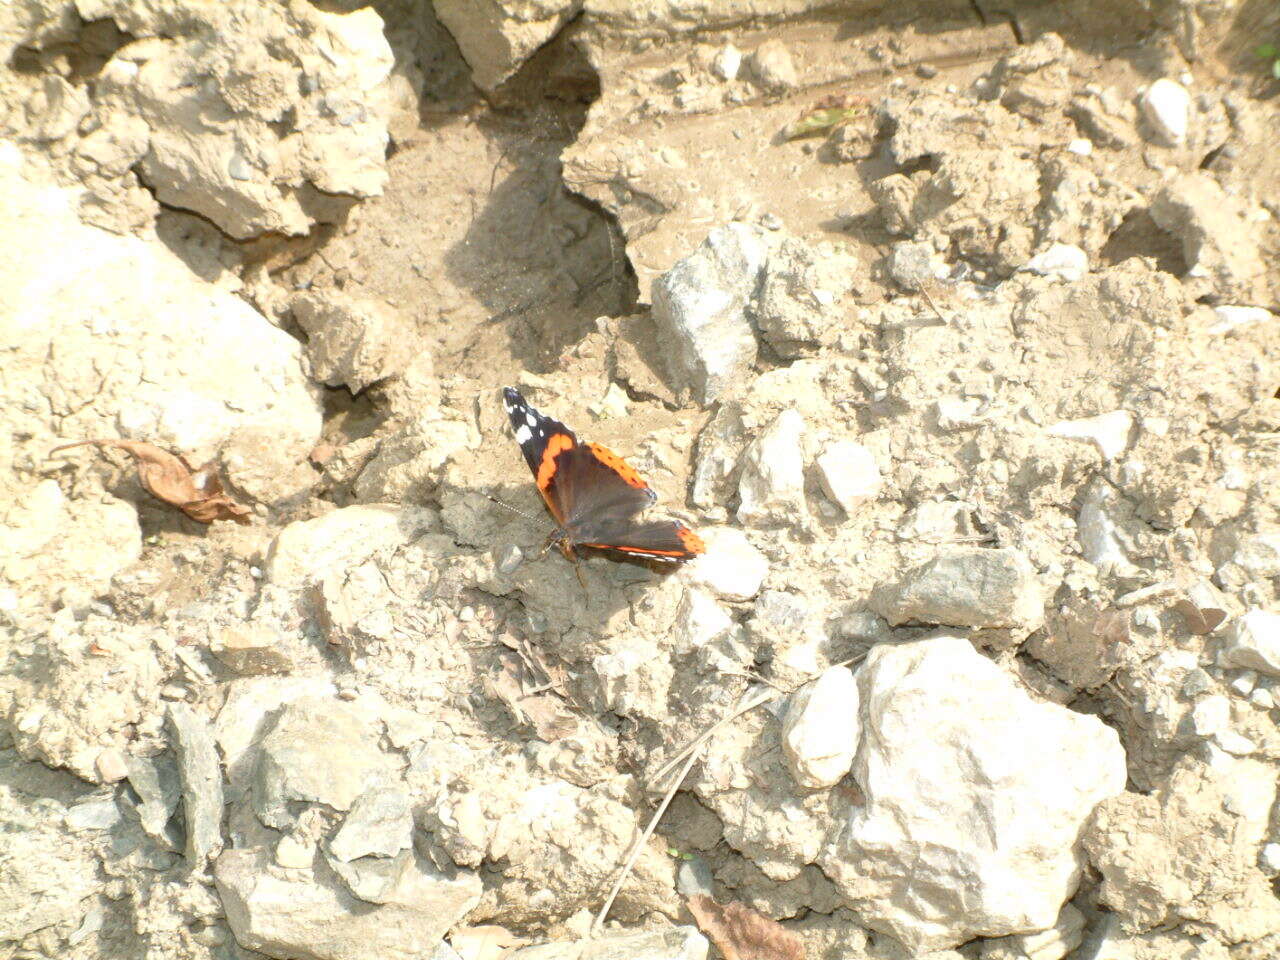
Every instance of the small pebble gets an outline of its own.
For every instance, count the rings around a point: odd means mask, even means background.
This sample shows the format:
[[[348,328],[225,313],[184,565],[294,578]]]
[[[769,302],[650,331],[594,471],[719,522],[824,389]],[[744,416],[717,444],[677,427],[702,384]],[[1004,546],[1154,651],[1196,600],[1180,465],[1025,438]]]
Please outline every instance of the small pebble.
[[[1229,684],[1230,689],[1241,697],[1249,697],[1257,683],[1258,675],[1255,671],[1246,669],[1240,672]]]
[[[117,782],[124,779],[129,773],[124,755],[119,749],[112,747],[103,750],[99,755],[95,764],[98,773],[104,782]]]
[[[1093,145],[1090,140],[1083,138],[1072,139],[1067,146],[1067,151],[1079,156],[1086,157],[1091,155],[1093,151]]]
[[[513,573],[523,561],[524,555],[520,547],[514,544],[508,544],[500,550],[495,566],[499,573],[506,575]]]
[[[162,699],[173,701],[187,701],[189,694],[187,688],[178,683],[168,683],[161,687],[160,691],[160,695]]]
[[[1269,710],[1275,708],[1275,699],[1273,694],[1268,690],[1259,688],[1253,690],[1249,699],[1252,704],[1262,709]]]
[[[1280,843],[1270,842],[1262,846],[1259,857],[1259,865],[1263,871],[1270,875],[1280,874]]]
[[[1255,743],[1247,738],[1230,730],[1222,730],[1215,735],[1215,739],[1222,750],[1235,756],[1246,756],[1255,752],[1257,748]]]

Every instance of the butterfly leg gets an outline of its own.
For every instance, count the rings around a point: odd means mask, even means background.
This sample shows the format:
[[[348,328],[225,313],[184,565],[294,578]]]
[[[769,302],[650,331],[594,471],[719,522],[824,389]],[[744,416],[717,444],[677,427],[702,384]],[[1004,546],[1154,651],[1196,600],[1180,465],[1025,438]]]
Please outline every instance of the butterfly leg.
[[[562,551],[568,560],[572,563],[578,579],[585,593],[589,591],[582,568],[581,562],[568,539],[561,539],[560,546]]]

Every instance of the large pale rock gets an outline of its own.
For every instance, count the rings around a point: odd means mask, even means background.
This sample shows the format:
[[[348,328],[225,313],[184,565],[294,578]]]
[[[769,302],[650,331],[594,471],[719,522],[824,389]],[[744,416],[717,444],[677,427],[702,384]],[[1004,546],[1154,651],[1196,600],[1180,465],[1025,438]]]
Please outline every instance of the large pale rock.
[[[858,686],[851,671],[845,666],[832,666],[822,673],[817,680],[792,694],[783,718],[782,743],[788,765],[797,783],[807,789],[821,789],[836,784],[848,773],[860,739],[860,707]]]
[[[790,358],[816,353],[819,347],[831,344],[844,327],[844,309],[840,304],[859,268],[857,259],[841,251],[829,249],[819,250],[795,238],[786,237],[769,256],[757,302],[753,314],[762,337],[781,357]]]
[[[305,698],[287,704],[261,741],[254,779],[254,809],[262,823],[277,829],[287,829],[296,820],[291,803],[322,803],[335,810],[348,811],[373,780],[393,775],[395,764],[378,746],[379,730],[371,718],[348,704],[333,699]]]
[[[284,960],[414,960],[430,954],[447,930],[460,921],[479,901],[482,885],[476,873],[461,871],[451,878],[438,872],[419,858],[400,879],[393,899],[376,907],[353,898],[333,876],[276,868],[265,850],[257,848],[225,851],[216,862],[214,877],[232,932],[241,946]]]
[[[748,448],[744,455],[739,484],[738,520],[746,524],[771,522],[792,525],[805,517],[803,440],[806,426],[803,416],[792,408],[781,412],[775,420]]]
[[[252,426],[273,430],[278,448],[302,460],[320,432],[321,412],[317,391],[303,376],[299,343],[267,321],[241,298],[202,281],[160,241],[118,236],[79,222],[73,192],[45,184],[15,149],[0,149],[0,288],[5,290],[5,309],[0,310],[0,341],[9,346],[4,363],[5,395],[25,399],[5,412],[0,438],[0,465],[27,458],[42,460],[56,440],[125,436],[174,448],[198,463],[210,457],[235,430]]]
[[[1270,811],[1276,795],[1276,772],[1260,761],[1230,758],[1219,753],[1210,765],[1189,756],[1180,761],[1166,782],[1150,795],[1127,793],[1102,803],[1082,840],[1091,860],[1103,877],[1099,901],[1117,914],[1125,930],[1135,932],[1192,921],[1217,926],[1228,943],[1280,933],[1280,904],[1272,893],[1270,880],[1257,865],[1258,851],[1267,836]]]
[[[271,546],[267,562],[267,577],[271,584],[294,590],[307,583],[319,580],[331,572],[355,567],[379,551],[403,545],[416,535],[437,525],[438,520],[434,512],[423,508],[398,506],[389,504],[369,504],[346,507],[311,520],[294,522],[283,529]]]
[[[669,346],[668,365],[675,386],[694,396],[704,406],[739,386],[757,356],[757,343],[748,311],[758,291],[768,252],[761,229],[735,222],[713,230],[696,250],[654,281],[652,290],[653,316],[661,341]]]
[[[1246,205],[1238,198],[1227,194],[1219,183],[1206,172],[1198,171],[1181,176],[1166,185],[1153,197],[1149,213],[1156,224],[1180,239],[1189,277],[1221,297],[1250,296],[1251,282],[1261,277],[1266,269],[1253,224],[1248,221]]]
[[[492,90],[517,71],[528,58],[555,35],[565,23],[582,9],[583,0],[434,0],[435,13],[453,36],[472,71],[472,79],[481,89]]]
[[[849,439],[831,443],[815,460],[820,482],[826,495],[843,509],[846,514],[851,516],[861,504],[876,497],[883,486],[883,479],[874,454],[865,446]]]
[[[1024,554],[1012,548],[992,549],[953,546],[940,549],[934,558],[904,574],[900,580],[877,591],[874,598],[875,610],[893,625],[915,621],[920,623],[970,627],[986,630],[1007,631],[1014,642],[1021,640],[1044,622],[1044,602],[1034,569]]]
[[[1126,781],[1125,756],[1115,732],[1096,719],[1032,698],[1004,672],[960,637],[937,638],[874,649],[858,673],[863,735],[852,771],[866,802],[852,809],[842,830],[817,862],[858,910],[867,926],[889,933],[917,952],[953,946],[977,936],[995,937],[1050,928],[1081,877],[1081,864],[1074,845],[1082,825],[1099,802],[1122,792]]]
[[[292,296],[290,306],[294,317],[308,334],[307,351],[314,377],[330,386],[346,385],[355,394],[373,383],[400,374],[420,351],[408,321],[391,308],[379,302],[353,299],[338,291],[304,291]]]
[[[509,955],[510,960],[705,960],[709,951],[709,944],[705,936],[693,927],[677,927],[643,932],[607,931],[587,941],[559,941],[517,949]]]
[[[73,930],[84,913],[80,902],[100,888],[98,861],[90,837],[69,835],[64,825],[67,808],[55,798],[25,794],[6,783],[0,786],[0,819],[5,825],[3,851],[0,855],[0,943],[10,944],[23,940],[27,935],[56,924]]]
[[[238,240],[269,233],[304,234],[319,220],[330,222],[340,217],[353,199],[378,195],[386,184],[387,82],[394,60],[379,16],[369,7],[347,13],[326,12],[308,4],[263,4],[250,0],[184,6],[180,17],[156,13],[151,5],[122,0],[84,0],[79,13],[89,19],[113,18],[121,29],[138,39],[118,50],[95,80],[95,98],[103,114],[140,119],[149,127],[149,136],[135,143],[140,174],[162,203],[195,211]]]
[[[1231,626],[1226,634],[1226,644],[1219,656],[1219,661],[1223,666],[1248,668],[1273,676],[1280,676],[1280,615],[1258,609],[1248,611]]]

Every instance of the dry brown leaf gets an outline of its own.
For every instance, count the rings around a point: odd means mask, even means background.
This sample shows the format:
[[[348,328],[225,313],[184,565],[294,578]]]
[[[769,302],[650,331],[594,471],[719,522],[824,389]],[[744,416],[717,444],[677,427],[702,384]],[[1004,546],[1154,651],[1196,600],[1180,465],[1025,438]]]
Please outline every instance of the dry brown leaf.
[[[1227,615],[1225,611],[1217,608],[1201,608],[1188,599],[1184,598],[1175,602],[1171,609],[1181,615],[1186,623],[1188,629],[1193,635],[1202,636],[1209,634],[1225,620]]]
[[[804,960],[804,946],[799,936],[741,903],[733,901],[723,906],[707,895],[699,894],[688,898],[687,905],[699,927],[715,944],[727,960]]]
[[[577,720],[555,696],[548,693],[526,694],[520,678],[521,668],[519,658],[504,654],[499,657],[499,668],[486,674],[485,681],[490,693],[503,701],[517,722],[532,725],[538,738],[546,742],[553,742],[563,738],[576,730]]]
[[[224,494],[213,461],[197,469],[192,468],[185,459],[146,442],[108,439],[94,439],[63,445],[52,450],[50,456],[69,449],[87,445],[124,450],[135,459],[141,484],[156,498],[181,510],[192,519],[207,524],[217,520],[231,520],[243,524],[249,523],[250,510],[236,503]]]

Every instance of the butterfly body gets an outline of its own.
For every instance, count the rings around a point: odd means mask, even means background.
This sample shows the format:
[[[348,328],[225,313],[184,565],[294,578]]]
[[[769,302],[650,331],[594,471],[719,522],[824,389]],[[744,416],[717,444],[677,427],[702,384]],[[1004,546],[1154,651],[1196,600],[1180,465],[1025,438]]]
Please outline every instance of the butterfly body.
[[[589,547],[631,557],[682,563],[705,551],[703,541],[684,524],[671,520],[639,520],[639,514],[656,501],[656,494],[632,467],[607,448],[595,443],[582,444],[566,425],[533,409],[515,389],[508,387],[503,392],[504,405],[517,441],[557,528],[548,542],[558,545],[569,559],[576,560],[575,547]]]

